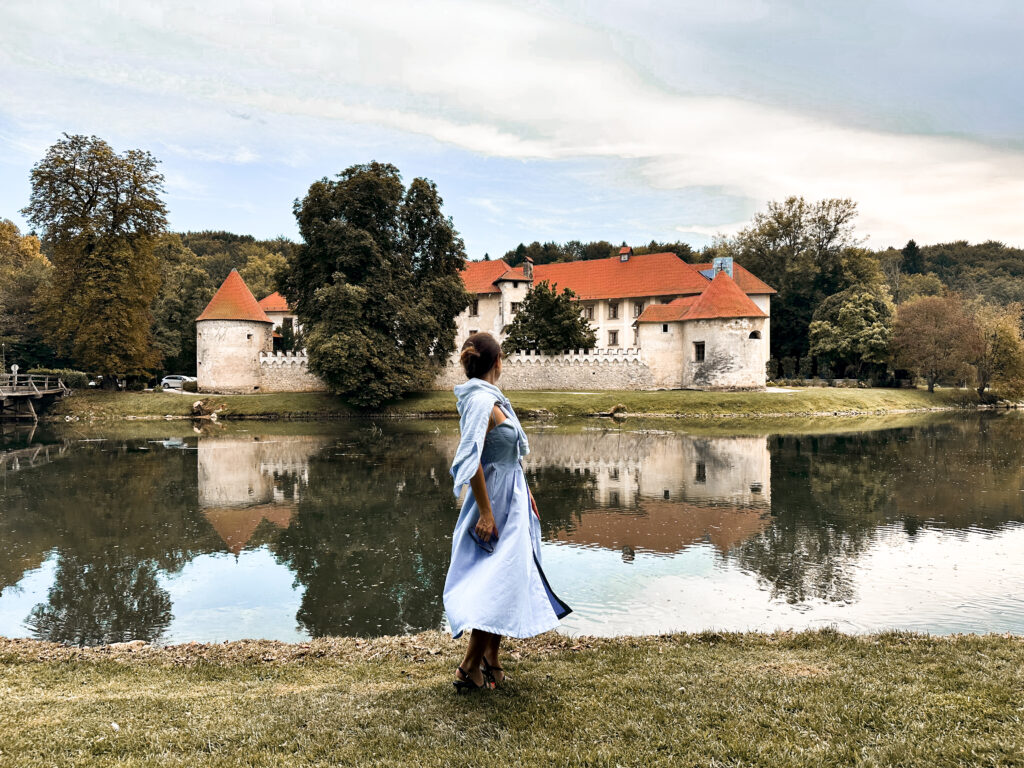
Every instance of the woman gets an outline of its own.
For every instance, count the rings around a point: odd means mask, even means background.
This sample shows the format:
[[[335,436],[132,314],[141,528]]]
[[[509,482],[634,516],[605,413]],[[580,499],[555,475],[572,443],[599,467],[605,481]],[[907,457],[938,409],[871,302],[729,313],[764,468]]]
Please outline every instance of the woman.
[[[461,438],[451,470],[456,498],[468,483],[469,487],[454,533],[451,560],[444,591],[444,605],[454,638],[471,629],[467,651],[453,683],[457,692],[493,687],[506,679],[497,655],[502,636],[529,637],[553,629],[572,610],[553,593],[540,566],[540,525],[535,502],[528,488],[520,459],[529,452],[528,440],[509,402],[496,385],[502,368],[500,347],[489,333],[476,333],[463,344],[461,361],[469,381],[454,388],[460,419]]]

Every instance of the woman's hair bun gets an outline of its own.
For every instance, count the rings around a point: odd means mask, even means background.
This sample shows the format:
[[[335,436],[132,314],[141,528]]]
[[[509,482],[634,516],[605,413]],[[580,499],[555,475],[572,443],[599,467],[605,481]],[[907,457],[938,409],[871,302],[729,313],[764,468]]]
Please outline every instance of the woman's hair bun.
[[[471,335],[464,343],[460,355],[460,361],[465,371],[467,378],[481,378],[491,370],[501,356],[501,349],[497,342],[491,334],[483,332]]]

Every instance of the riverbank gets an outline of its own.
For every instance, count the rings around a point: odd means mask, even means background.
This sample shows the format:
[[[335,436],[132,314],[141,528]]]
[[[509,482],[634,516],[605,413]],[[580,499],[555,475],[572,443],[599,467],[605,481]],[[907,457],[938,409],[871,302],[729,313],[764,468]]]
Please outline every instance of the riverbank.
[[[325,639],[299,644],[251,642],[161,648],[128,646],[86,649],[0,638],[0,764],[32,766],[395,765],[717,765],[799,766],[894,765],[1020,765],[1024,759],[1024,731],[1019,693],[1024,687],[1024,640],[1016,637],[931,637],[896,634],[858,637],[822,632],[790,634],[714,634],[608,639],[569,638],[553,634],[511,644],[507,668],[511,680],[504,689],[456,698],[448,681],[463,646],[438,633],[379,639]]]
[[[809,388],[762,392],[642,391],[566,392],[521,391],[508,393],[519,413],[526,416],[587,417],[623,406],[629,417],[701,419],[712,418],[855,416],[977,407],[977,395],[971,390],[941,389],[931,394],[924,390]],[[78,392],[72,397],[61,400],[44,416],[48,421],[191,418],[193,403],[202,399],[205,412],[216,413],[219,419],[333,419],[367,415],[324,393],[281,393],[257,395],[207,395],[147,392]],[[375,415],[389,417],[457,418],[454,396],[448,391],[434,391],[410,396],[385,407]]]

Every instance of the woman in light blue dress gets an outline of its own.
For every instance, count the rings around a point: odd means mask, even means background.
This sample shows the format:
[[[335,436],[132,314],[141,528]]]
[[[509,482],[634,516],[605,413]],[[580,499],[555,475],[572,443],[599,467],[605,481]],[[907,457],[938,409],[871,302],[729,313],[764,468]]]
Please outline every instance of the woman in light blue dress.
[[[496,384],[501,372],[501,349],[491,334],[479,333],[470,337],[463,346],[461,360],[469,381],[454,388],[460,419],[461,439],[451,469],[456,497],[469,485],[454,532],[451,561],[444,590],[444,606],[454,638],[471,629],[467,652],[453,682],[458,693],[501,684],[505,677],[497,656],[502,636],[526,638],[555,628],[572,610],[554,594],[541,569],[541,533],[536,504],[526,482],[520,459],[529,452],[528,440],[510,404]]]

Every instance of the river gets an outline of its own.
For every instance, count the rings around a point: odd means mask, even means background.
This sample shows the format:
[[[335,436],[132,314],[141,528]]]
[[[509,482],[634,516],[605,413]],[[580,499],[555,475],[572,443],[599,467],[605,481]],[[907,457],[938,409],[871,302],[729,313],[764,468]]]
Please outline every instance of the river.
[[[573,634],[621,635],[704,630],[769,630],[831,626],[850,633],[902,629],[935,633],[1024,631],[1024,420],[1019,413],[893,417],[865,426],[836,419],[794,430],[781,421],[768,433],[728,434],[728,425],[688,433],[663,422],[528,424],[532,452],[524,464],[542,513],[544,569],[555,591],[574,608],[561,630]],[[459,436],[453,421],[374,422],[206,424],[155,422],[10,432],[0,445],[0,634],[88,645],[134,639],[163,643],[259,638],[295,641],[315,636],[408,633],[445,626],[441,597],[457,506],[447,470]]]

